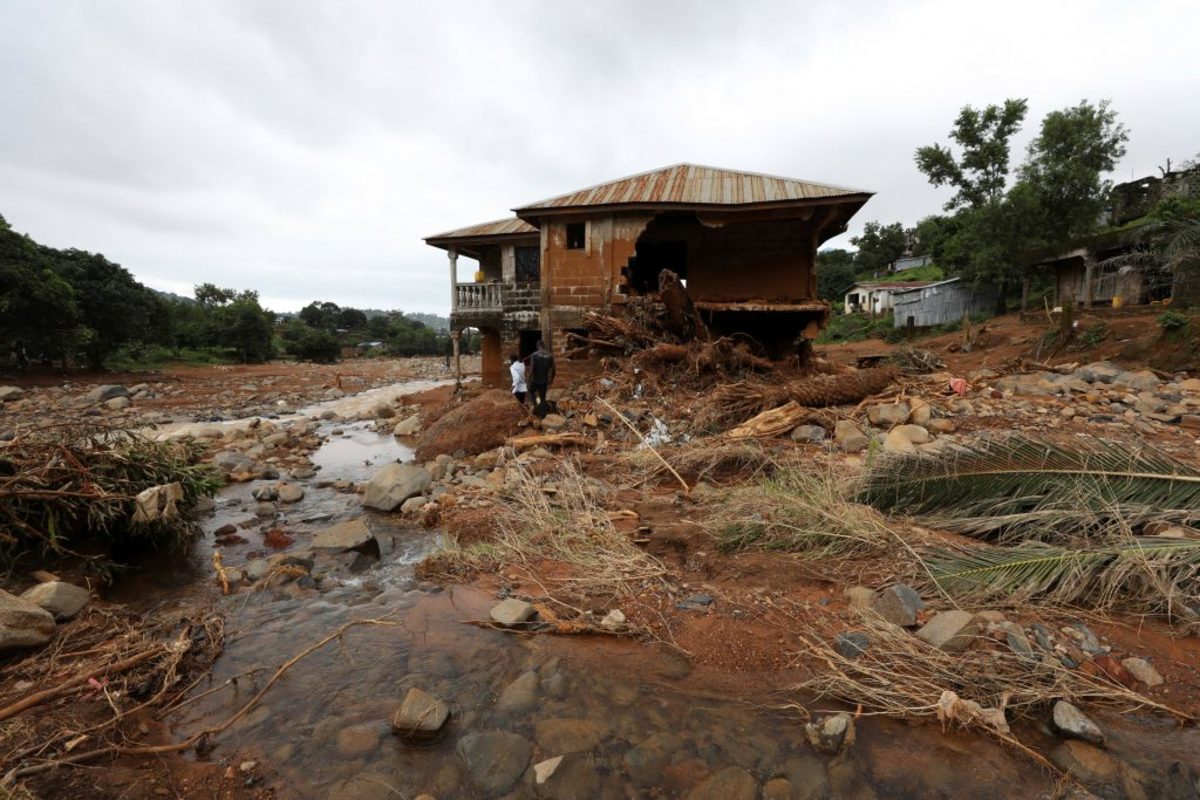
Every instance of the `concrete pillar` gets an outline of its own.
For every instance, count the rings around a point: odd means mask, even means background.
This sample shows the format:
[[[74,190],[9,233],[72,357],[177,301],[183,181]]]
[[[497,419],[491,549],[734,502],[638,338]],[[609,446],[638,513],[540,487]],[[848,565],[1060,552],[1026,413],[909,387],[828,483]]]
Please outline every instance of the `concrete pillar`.
[[[481,349],[481,374],[483,385],[488,388],[497,388],[501,386],[502,368],[501,339],[498,331],[490,328],[481,329],[482,344]]]
[[[1083,308],[1091,308],[1093,304],[1093,285],[1095,260],[1090,254],[1084,256],[1084,268],[1085,266]]]
[[[453,248],[448,249],[448,256],[450,272],[451,298],[451,312],[456,311],[458,306],[457,288],[457,251]],[[456,351],[457,352],[458,339],[456,334],[454,339]]]
[[[461,358],[460,345],[461,330],[455,330],[451,332],[452,344],[452,350],[454,365],[454,369],[456,388],[461,388],[462,380]]]

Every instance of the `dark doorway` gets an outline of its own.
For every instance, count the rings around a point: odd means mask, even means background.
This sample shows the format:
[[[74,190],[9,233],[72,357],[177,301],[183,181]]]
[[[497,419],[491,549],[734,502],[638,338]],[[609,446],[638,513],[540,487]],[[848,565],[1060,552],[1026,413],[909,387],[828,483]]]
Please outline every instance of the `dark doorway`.
[[[661,270],[670,269],[686,282],[687,277],[687,243],[683,241],[638,241],[636,248],[636,253],[629,261],[629,286],[632,291],[639,294],[645,294],[657,291],[659,282],[658,277]]]
[[[537,343],[541,336],[541,330],[521,330],[519,333],[519,347],[518,354],[519,358],[524,359],[535,352]]]

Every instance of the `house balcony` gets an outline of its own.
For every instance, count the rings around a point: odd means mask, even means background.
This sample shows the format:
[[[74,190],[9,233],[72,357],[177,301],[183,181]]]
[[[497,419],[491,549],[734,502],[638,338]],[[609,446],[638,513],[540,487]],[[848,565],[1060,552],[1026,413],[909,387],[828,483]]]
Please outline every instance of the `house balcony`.
[[[452,310],[452,321],[462,326],[499,325],[501,321],[507,319],[511,321],[518,317],[536,317],[541,305],[541,290],[539,281],[506,282],[494,281],[478,283],[459,283],[454,286],[454,304]]]

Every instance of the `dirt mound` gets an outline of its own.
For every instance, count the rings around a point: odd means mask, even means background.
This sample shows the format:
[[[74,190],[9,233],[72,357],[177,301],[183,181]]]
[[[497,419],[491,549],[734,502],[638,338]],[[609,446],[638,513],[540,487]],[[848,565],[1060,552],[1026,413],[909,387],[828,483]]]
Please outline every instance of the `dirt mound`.
[[[503,444],[506,438],[517,432],[519,423],[526,418],[526,413],[509,392],[502,390],[492,390],[447,412],[421,433],[416,451],[417,461],[424,461],[435,458],[439,454],[453,454],[460,450],[469,455],[475,455]]]

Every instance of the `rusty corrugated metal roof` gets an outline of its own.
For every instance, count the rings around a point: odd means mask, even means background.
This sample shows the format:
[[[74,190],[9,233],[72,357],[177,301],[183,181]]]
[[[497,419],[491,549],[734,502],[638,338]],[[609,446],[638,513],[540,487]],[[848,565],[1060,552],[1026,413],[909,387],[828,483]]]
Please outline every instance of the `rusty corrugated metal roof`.
[[[515,211],[519,214],[539,210],[615,205],[662,205],[733,206],[751,204],[796,202],[872,194],[866,191],[776,176],[681,163],[604,183],[519,207]]]
[[[491,236],[499,236],[523,234],[537,234],[539,229],[516,217],[511,217],[461,228],[425,237],[425,241],[457,239],[472,239]]]

